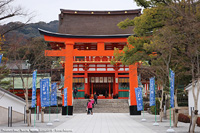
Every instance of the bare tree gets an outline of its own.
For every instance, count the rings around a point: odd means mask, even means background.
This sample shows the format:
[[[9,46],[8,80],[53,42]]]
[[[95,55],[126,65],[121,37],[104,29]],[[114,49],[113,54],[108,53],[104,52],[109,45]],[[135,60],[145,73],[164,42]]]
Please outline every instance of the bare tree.
[[[28,13],[30,12],[24,10],[21,6],[12,6],[12,3],[15,1],[13,0],[1,0],[0,3],[0,25],[1,23],[0,30],[0,35],[2,36],[11,31],[18,29],[18,28],[22,27],[32,20],[33,16],[34,17],[32,13]],[[9,25],[1,25],[6,22],[7,23],[9,23],[13,21],[10,19],[16,18],[18,17],[22,17],[24,18],[24,22],[12,23]]]
[[[31,126],[30,118],[29,105],[28,98],[29,100],[28,93],[28,89],[31,88],[32,88],[32,83],[30,83],[30,79],[33,71],[36,69],[40,70],[44,70],[51,67],[51,62],[52,57],[45,57],[44,54],[44,49],[47,49],[47,45],[42,38],[37,38],[29,40],[24,44],[26,45],[21,45],[21,42],[25,40],[22,37],[22,40],[16,40],[14,37],[13,40],[14,42],[9,44],[10,47],[9,52],[10,53],[9,57],[13,62],[14,60],[14,65],[17,66],[18,70],[17,70],[22,82],[22,85],[24,89],[24,93],[26,104],[26,110],[27,116],[28,126]],[[23,67],[23,63],[26,59],[30,65],[30,67],[29,67],[25,70]]]

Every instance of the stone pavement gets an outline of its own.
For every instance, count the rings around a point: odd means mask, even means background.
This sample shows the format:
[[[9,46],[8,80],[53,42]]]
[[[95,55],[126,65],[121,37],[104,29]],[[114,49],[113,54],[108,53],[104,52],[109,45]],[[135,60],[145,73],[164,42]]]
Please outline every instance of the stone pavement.
[[[92,115],[88,115],[85,113],[81,113],[83,114],[75,114],[72,116],[67,116],[69,117],[58,115],[60,122],[52,122],[54,126],[47,126],[46,123],[47,125],[49,119],[49,115],[45,113],[45,123],[41,123],[40,121],[36,121],[36,127],[41,133],[54,132],[63,132],[84,133],[165,133],[166,131],[169,127],[169,122],[168,120],[164,120],[159,126],[153,126],[155,116],[145,113],[146,122],[141,122],[142,116],[131,116],[127,113],[95,113]],[[17,123],[13,123],[13,127],[7,127],[7,125],[0,125],[0,132],[29,132],[34,127],[27,127],[23,122],[19,122]],[[188,131],[188,128],[189,124],[179,122],[178,124],[178,128],[173,128],[176,132],[177,133],[183,133]],[[52,121],[56,118],[57,114],[51,114],[51,119]],[[196,127],[196,131],[200,133],[200,127]],[[33,121],[33,116],[32,118],[32,123]],[[158,120],[159,116],[157,116]]]

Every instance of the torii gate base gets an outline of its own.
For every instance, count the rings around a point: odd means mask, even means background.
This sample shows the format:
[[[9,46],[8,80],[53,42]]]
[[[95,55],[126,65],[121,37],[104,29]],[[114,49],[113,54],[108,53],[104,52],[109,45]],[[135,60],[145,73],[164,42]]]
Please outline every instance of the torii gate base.
[[[62,115],[69,115],[73,115],[73,106],[65,106],[67,107],[62,106]],[[67,109],[68,109],[68,110],[67,111]],[[69,114],[67,114],[67,113],[68,113]]]
[[[141,115],[141,111],[137,111],[137,105],[133,105],[135,106],[129,106],[129,109],[130,115]]]

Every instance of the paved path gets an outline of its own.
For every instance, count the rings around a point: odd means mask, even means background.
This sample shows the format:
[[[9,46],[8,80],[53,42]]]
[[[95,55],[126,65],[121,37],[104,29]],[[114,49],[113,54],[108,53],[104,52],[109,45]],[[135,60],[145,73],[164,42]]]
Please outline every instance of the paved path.
[[[166,133],[166,132],[169,127],[169,120],[163,120],[163,122],[157,122],[161,125],[157,126],[153,126],[155,116],[147,113],[145,113],[146,122],[141,122],[142,116],[130,116],[129,113],[94,113],[94,115],[88,115],[85,113],[81,114],[75,114],[72,116],[65,117],[67,116],[58,115],[58,117],[60,121],[58,122],[52,122],[54,126],[47,126],[48,121],[49,119],[49,115],[45,113],[45,123],[41,123],[40,120],[37,120],[35,125],[37,129],[39,129],[40,133],[54,132],[58,132],[63,133],[61,132],[86,133]],[[32,129],[35,127],[27,127],[27,125],[22,122],[17,122],[19,123],[13,123],[13,127],[7,127],[7,124],[3,125],[0,125],[0,132],[4,133],[6,132],[8,133],[13,132],[17,133],[20,132],[29,133],[31,128]],[[175,133],[187,133],[189,125],[189,123],[185,123],[179,122],[177,128],[173,128],[175,131]],[[52,121],[57,118],[57,114],[51,114],[51,121]],[[195,132],[200,133],[200,127],[196,127]],[[32,114],[32,126],[33,124],[33,116]],[[157,119],[159,119],[159,116],[157,116]]]
[[[80,114],[76,114],[67,120],[62,124],[55,128],[56,129],[72,129],[73,131],[73,133],[134,133],[132,132],[139,133],[155,133],[154,131],[147,127],[146,127],[132,119],[130,117],[128,113],[127,114],[121,113],[97,113],[93,115]]]

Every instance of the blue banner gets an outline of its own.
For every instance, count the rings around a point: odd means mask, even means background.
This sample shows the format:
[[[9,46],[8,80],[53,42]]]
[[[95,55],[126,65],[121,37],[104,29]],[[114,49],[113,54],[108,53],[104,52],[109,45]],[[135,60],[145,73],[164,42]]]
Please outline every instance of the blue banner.
[[[174,83],[175,81],[174,82],[175,74],[171,69],[170,71],[170,104],[173,109],[174,105]]]
[[[40,82],[40,93],[41,103],[41,107],[48,107],[49,105],[49,79],[41,79]]]
[[[0,56],[0,64],[3,56],[3,55],[2,53]]]
[[[137,104],[137,111],[142,111],[143,109],[143,101],[142,92],[142,88],[140,87],[136,88],[135,89],[136,98]]]
[[[51,84],[51,106],[57,105],[57,87],[56,83],[52,83],[54,84]]]
[[[150,77],[150,106],[155,106],[155,80],[153,76],[151,79]]]
[[[36,85],[37,79],[36,81],[37,77],[37,71],[34,71],[33,74],[32,87],[32,98],[31,107],[34,108],[36,103]]]
[[[64,91],[64,107],[68,106],[67,105],[67,88],[65,88]]]

